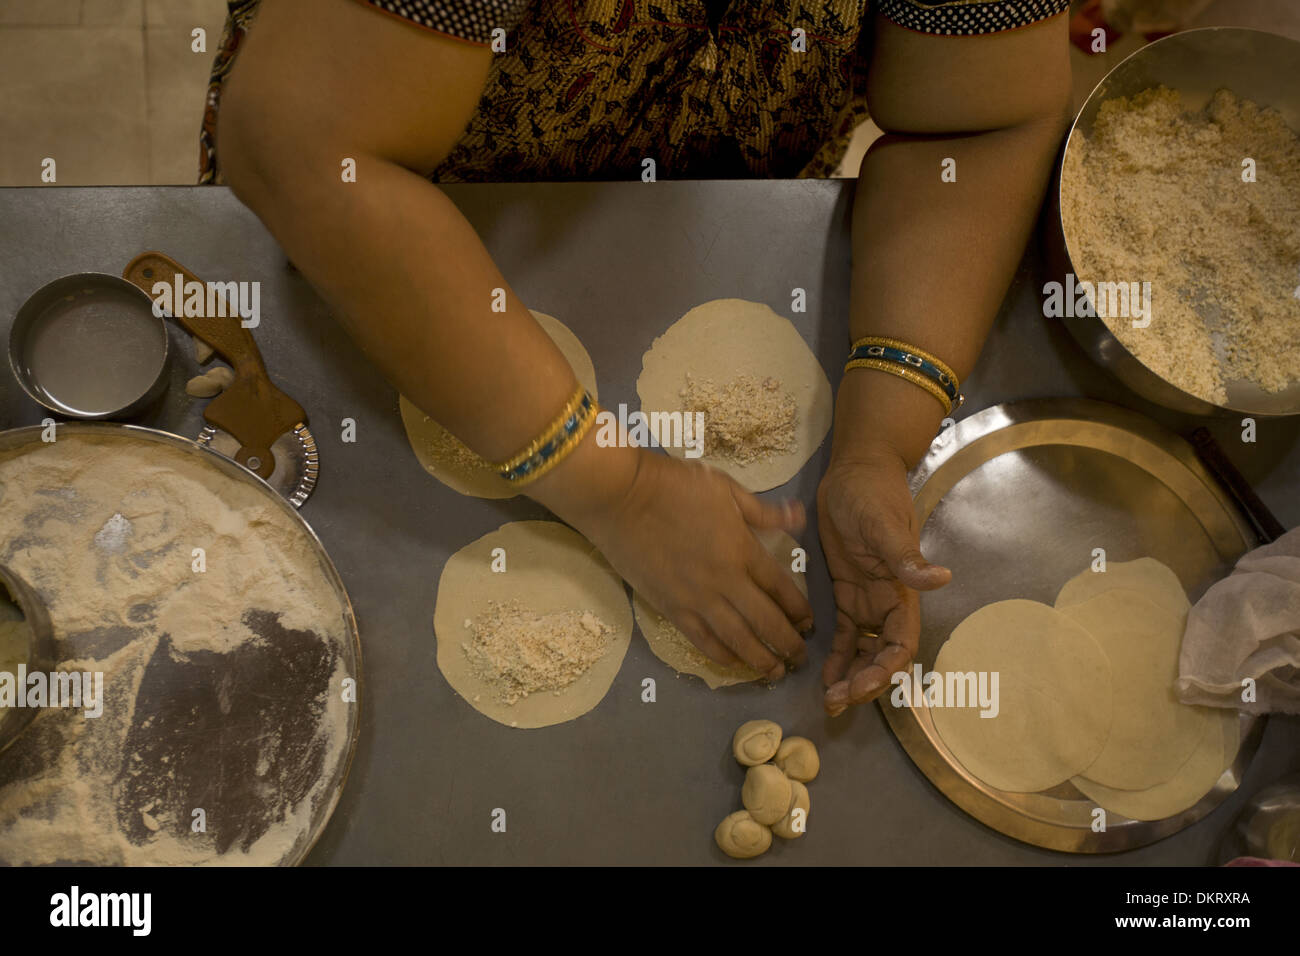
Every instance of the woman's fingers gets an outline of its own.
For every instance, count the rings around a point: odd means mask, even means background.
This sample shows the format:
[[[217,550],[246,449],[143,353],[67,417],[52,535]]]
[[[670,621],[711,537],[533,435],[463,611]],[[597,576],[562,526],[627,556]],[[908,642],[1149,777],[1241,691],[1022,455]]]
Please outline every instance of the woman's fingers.
[[[699,650],[716,663],[729,667],[737,666],[743,663],[740,658],[731,652],[711,631],[699,616],[689,612],[678,627],[682,632]]]
[[[801,631],[810,629],[814,622],[811,604],[799,588],[787,563],[769,554],[757,541],[749,563],[749,572],[757,584],[779,607],[789,621],[794,622],[796,629]]]
[[[919,595],[913,590],[902,588],[899,592],[898,601],[885,617],[880,632],[880,637],[886,646],[895,646],[903,648],[908,655],[907,666],[918,650],[920,626]]]
[[[862,540],[869,543],[884,561],[893,575],[906,586],[918,590],[932,590],[945,586],[951,579],[950,569],[932,564],[921,554],[917,532],[900,518],[883,518],[861,529]]]
[[[915,592],[904,590],[898,603],[886,616],[878,638],[862,638],[857,627],[850,622],[853,632],[842,638],[838,626],[836,648],[852,646],[854,656],[847,664],[836,670],[834,683],[827,681],[828,688],[824,697],[824,706],[828,714],[836,716],[850,706],[866,702],[878,697],[890,687],[893,675],[908,670],[915,656],[919,640],[919,603]],[[829,658],[823,674],[829,678],[831,662]]]
[[[888,645],[873,661],[861,657],[851,665],[846,679],[836,684],[827,690],[824,700],[825,707],[832,716],[837,715],[849,706],[857,705],[871,701],[890,689],[892,675],[905,667],[910,658],[906,651],[896,645]]]
[[[836,625],[832,638],[831,649],[823,665],[823,682],[828,689],[844,679],[850,665],[857,655],[857,646],[858,628],[843,610],[837,609]]]
[[[833,596],[837,609],[845,614],[860,627],[869,628],[882,617],[880,609],[873,607],[867,588],[855,582],[844,580],[834,580],[832,584]]]
[[[796,631],[780,608],[765,591],[751,584],[744,593],[732,599],[733,606],[743,617],[753,633],[775,654],[793,667],[802,667],[807,661],[806,644],[801,635]]]
[[[744,618],[728,601],[718,601],[703,616],[710,630],[733,653],[753,669],[771,681],[779,680],[785,673],[785,666],[754,633]]]
[[[803,530],[806,520],[806,516],[802,503],[792,499],[773,502],[763,500],[742,488],[739,484],[728,478],[731,483],[732,494],[746,523],[756,529],[777,529],[795,533]]]

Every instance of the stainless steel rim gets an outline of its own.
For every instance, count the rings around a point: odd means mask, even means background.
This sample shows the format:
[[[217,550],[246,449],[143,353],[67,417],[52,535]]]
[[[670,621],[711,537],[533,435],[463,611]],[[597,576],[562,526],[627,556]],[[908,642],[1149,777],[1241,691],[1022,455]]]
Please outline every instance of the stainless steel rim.
[[[1206,816],[1236,790],[1259,744],[1265,719],[1240,716],[1241,744],[1234,763],[1205,797],[1190,809],[1160,821],[1135,821],[1113,814],[1105,832],[1093,832],[1091,811],[1095,804],[1080,796],[1069,800],[1042,794],[1011,794],[988,786],[965,770],[938,737],[926,707],[894,708],[885,694],[877,700],[893,732],[914,763],[941,792],[975,819],[1017,840],[1044,848],[1075,853],[1105,853],[1134,849],[1170,836]],[[1047,399],[992,406],[944,431],[910,478],[919,526],[923,525],[945,492],[976,466],[1005,452],[1035,445],[1033,430],[1047,422],[1060,423],[1071,441],[1055,438],[1052,442],[1094,447],[1097,437],[1108,434],[1147,454],[1163,456],[1171,469],[1184,469],[1192,493],[1198,485],[1205,493],[1198,500],[1199,507],[1216,507],[1234,533],[1210,533],[1217,546],[1229,548],[1234,559],[1254,544],[1254,535],[1249,525],[1182,439],[1128,409],[1084,399]],[[985,457],[978,445],[993,443],[993,453]],[[943,472],[950,465],[957,470],[953,476]]]
[[[1289,47],[1291,58],[1300,63],[1300,42],[1266,31],[1234,27],[1205,27],[1165,36],[1132,53],[1108,72],[1089,94],[1070,127],[1055,172],[1050,198],[1052,209],[1050,242],[1058,243],[1064,267],[1056,272],[1075,271],[1066,233],[1061,194],[1064,159],[1078,135],[1086,136],[1102,100],[1130,93],[1119,80],[1127,80],[1138,68],[1183,47],[1224,49],[1235,41],[1241,45]],[[1189,393],[1155,373],[1123,345],[1100,318],[1060,319],[1096,363],[1109,370],[1143,398],[1186,414],[1207,415],[1230,412],[1263,416],[1300,415],[1300,383],[1293,383],[1283,394],[1287,401],[1264,402],[1262,406],[1230,399],[1220,405]],[[1291,93],[1293,114],[1300,116],[1300,94]],[[1140,85],[1152,85],[1160,80],[1158,76],[1142,79]],[[1293,116],[1292,129],[1300,129]]]
[[[280,865],[292,866],[300,864],[315,846],[332,816],[346,784],[355,755],[359,737],[363,682],[361,648],[355,615],[343,581],[317,534],[294,506],[257,475],[190,439],[167,432],[141,426],[102,422],[70,422],[57,425],[59,430],[68,434],[92,435],[124,432],[138,439],[181,449],[195,455],[233,479],[251,484],[256,487],[307,534],[340,602],[349,639],[346,647],[352,654],[352,675],[356,682],[357,700],[349,710],[349,726],[347,750],[336,773],[329,801],[314,812],[308,837]],[[42,441],[43,426],[29,426],[0,432],[0,453]]]
[[[83,421],[103,420],[119,416],[128,416],[149,406],[165,390],[170,359],[170,336],[165,318],[156,317],[162,332],[163,347],[159,368],[149,389],[125,406],[92,414],[79,414],[47,401],[33,386],[31,377],[18,361],[19,342],[25,336],[32,321],[44,308],[43,299],[63,285],[75,285],[85,282],[97,283],[101,287],[110,287],[141,298],[152,314],[153,302],[143,290],[119,276],[95,272],[87,272],[62,276],[47,283],[30,295],[20,307],[10,331],[8,353],[11,372],[26,395],[40,406],[61,416]]]

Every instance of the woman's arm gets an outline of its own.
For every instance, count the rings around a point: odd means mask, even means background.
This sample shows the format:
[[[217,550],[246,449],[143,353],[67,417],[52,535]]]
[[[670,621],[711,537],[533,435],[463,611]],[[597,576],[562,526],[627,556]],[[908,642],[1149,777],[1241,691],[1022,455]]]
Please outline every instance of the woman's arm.
[[[571,368],[501,275],[476,233],[445,194],[426,178],[459,139],[480,98],[492,55],[489,50],[406,25],[351,0],[265,0],[226,86],[219,116],[218,147],[222,173],[238,196],[257,213],[314,287],[323,294],[360,348],[399,391],[487,460],[503,460],[520,450],[547,427],[577,386]],[[732,664],[739,658],[776,679],[805,653],[793,624],[812,616],[806,601],[749,531],[748,525],[798,528],[803,514],[760,501],[718,475],[643,449],[598,446],[593,429],[570,456],[523,490],[591,538],[621,573],[711,656]],[[342,182],[343,159],[356,160],[357,182]],[[508,293],[505,313],[491,311],[494,288]]]
[[[1023,28],[983,37],[941,37],[910,32],[878,17],[868,93],[871,116],[886,134],[870,148],[860,168],[852,225],[853,260],[850,327],[853,340],[873,334],[899,339],[939,357],[962,378],[971,371],[1033,227],[1069,111],[1071,90],[1065,15]],[[826,707],[833,713],[887,689],[890,675],[911,665],[921,627],[915,590],[941,587],[951,576],[922,557],[905,476],[932,442],[946,411],[923,388],[879,370],[856,369],[846,372],[837,397],[832,459],[819,494],[822,540],[835,583],[838,618],[832,652],[825,665]],[[944,159],[955,159],[956,182],[941,179]],[[860,645],[861,628],[881,636]]]
[[[878,17],[868,91],[869,111],[885,135],[874,143],[861,164],[853,215],[853,263],[850,320],[851,336],[889,335],[938,355],[962,378],[971,370],[1033,228],[1061,136],[1069,120],[1071,92],[1065,15],[1024,28],[985,37],[937,37],[910,32]],[[914,466],[933,439],[944,413],[939,403],[912,384],[880,372],[856,371],[846,376],[838,441],[844,451],[886,445]],[[955,159],[956,182],[940,181],[945,158]]]

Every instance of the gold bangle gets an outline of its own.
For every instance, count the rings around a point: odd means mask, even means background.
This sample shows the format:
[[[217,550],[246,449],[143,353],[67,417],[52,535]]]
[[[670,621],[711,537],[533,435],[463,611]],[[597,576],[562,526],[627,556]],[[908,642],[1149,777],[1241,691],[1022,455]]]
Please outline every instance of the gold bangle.
[[[493,463],[493,468],[506,480],[516,485],[527,484],[541,477],[557,465],[578,445],[594,423],[600,407],[584,387],[580,385],[565,404],[559,414],[538,437],[522,450],[503,462]]]
[[[879,345],[905,351],[924,359],[948,376],[954,384],[958,384],[958,378],[953,370],[939,358],[930,353],[902,340],[884,336],[865,336],[852,343],[850,352],[864,346]]]
[[[922,388],[934,397],[943,407],[946,416],[953,411],[953,403],[941,387],[928,377],[896,363],[881,359],[868,358],[849,361],[845,367],[846,371],[856,368],[869,368],[889,373],[904,379]]]

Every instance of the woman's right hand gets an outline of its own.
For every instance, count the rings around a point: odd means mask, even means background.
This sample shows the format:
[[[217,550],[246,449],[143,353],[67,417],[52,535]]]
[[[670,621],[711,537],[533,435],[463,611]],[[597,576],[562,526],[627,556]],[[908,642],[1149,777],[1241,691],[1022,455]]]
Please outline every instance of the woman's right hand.
[[[629,452],[637,456],[620,493],[553,510],[587,536],[634,589],[684,633],[704,654],[724,665],[746,664],[772,681],[785,675],[787,664],[798,667],[806,661],[805,643],[799,631],[812,628],[813,612],[789,570],[763,547],[751,529],[781,529],[795,534],[804,527],[804,510],[797,502],[771,503],[761,501],[719,470],[645,449],[583,449],[590,464],[613,462],[611,453]]]

